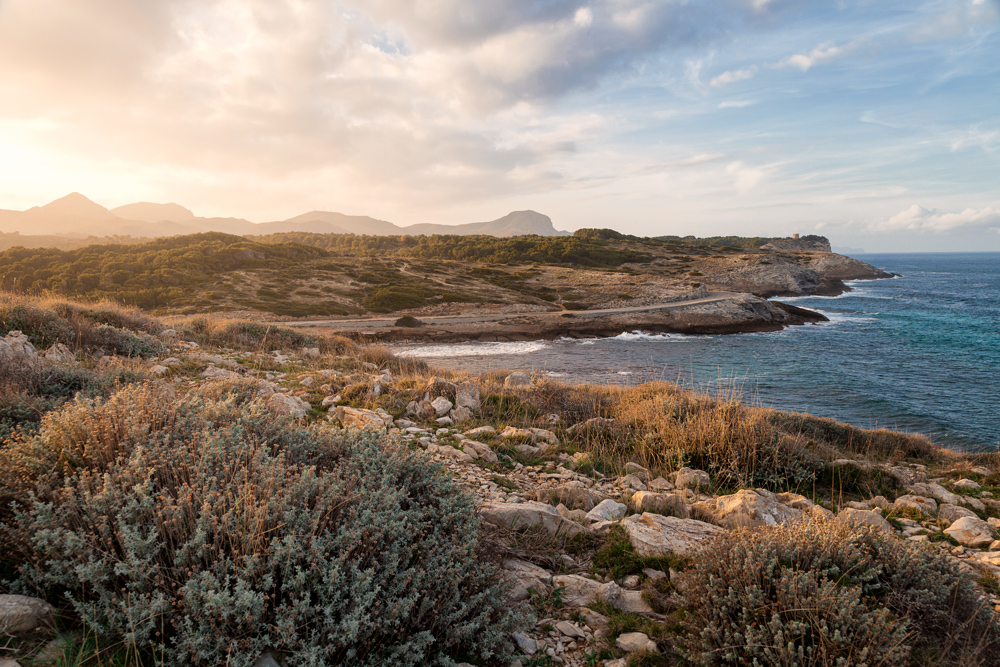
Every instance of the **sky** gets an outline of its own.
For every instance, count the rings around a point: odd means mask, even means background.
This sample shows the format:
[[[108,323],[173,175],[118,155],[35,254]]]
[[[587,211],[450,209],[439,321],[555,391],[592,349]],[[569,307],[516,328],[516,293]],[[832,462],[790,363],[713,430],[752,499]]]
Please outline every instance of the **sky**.
[[[263,223],[318,209],[378,217],[401,225],[493,220],[512,210],[532,209],[549,215],[557,228],[610,227],[632,234],[780,236],[819,233],[838,246],[878,251],[1000,250],[1000,0],[714,0],[170,0],[0,0],[0,208],[23,209],[78,191],[108,208],[137,201],[178,202],[202,216],[235,216]]]

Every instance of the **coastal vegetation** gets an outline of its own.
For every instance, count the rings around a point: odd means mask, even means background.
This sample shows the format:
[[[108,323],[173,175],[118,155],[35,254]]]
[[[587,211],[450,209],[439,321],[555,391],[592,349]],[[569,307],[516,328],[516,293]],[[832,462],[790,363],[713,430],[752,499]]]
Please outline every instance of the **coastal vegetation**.
[[[966,455],[941,449],[923,435],[866,429],[742,403],[735,396],[692,391],[664,382],[628,387],[573,385],[501,370],[469,378],[339,337],[323,337],[268,323],[192,315],[164,322],[133,308],[4,294],[0,352],[7,405],[0,445],[0,566],[5,592],[43,598],[56,609],[45,626],[11,635],[2,651],[22,661],[58,652],[51,665],[250,665],[267,653],[280,664],[412,664],[539,665],[556,655],[569,664],[690,665],[994,665],[1000,654],[996,565],[984,542],[1000,522],[1000,467],[995,455]],[[102,327],[156,341],[157,348],[108,347],[92,332]],[[20,411],[8,408],[13,397],[31,404]],[[955,530],[961,521],[986,533]]]

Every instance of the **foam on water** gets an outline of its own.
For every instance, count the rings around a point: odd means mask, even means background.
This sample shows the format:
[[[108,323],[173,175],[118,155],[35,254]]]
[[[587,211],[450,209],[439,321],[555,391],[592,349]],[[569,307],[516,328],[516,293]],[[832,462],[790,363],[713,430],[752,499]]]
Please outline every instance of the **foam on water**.
[[[546,349],[549,345],[543,341],[528,341],[524,342],[475,342],[404,347],[393,350],[396,355],[403,357],[438,358],[485,356],[527,355]]]

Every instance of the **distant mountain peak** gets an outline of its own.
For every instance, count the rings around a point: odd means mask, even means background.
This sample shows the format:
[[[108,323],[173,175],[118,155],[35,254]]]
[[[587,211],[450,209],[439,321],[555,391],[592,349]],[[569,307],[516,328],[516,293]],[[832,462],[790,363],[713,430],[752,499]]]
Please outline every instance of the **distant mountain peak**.
[[[74,216],[86,218],[102,218],[115,217],[106,208],[94,202],[76,191],[42,206],[34,207],[28,211],[32,211],[63,216]]]
[[[195,216],[192,211],[176,203],[164,203],[138,202],[111,209],[112,213],[124,219],[155,223],[165,221],[175,222],[192,220]]]

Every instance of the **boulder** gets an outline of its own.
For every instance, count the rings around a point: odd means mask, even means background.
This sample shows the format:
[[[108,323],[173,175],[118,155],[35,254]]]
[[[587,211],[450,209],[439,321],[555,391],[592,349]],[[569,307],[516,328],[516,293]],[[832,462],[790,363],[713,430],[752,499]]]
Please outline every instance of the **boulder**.
[[[675,516],[681,518],[690,518],[690,510],[682,495],[674,493],[658,493],[646,491],[638,491],[632,497],[633,504],[636,511],[640,513],[647,512],[657,514]]]
[[[441,445],[429,444],[426,449],[428,453],[453,460],[464,462],[472,461],[474,457],[464,451],[448,445]]]
[[[962,498],[956,494],[953,493],[936,483],[916,483],[909,486],[908,490],[913,494],[935,499],[937,502],[957,505],[962,504]]]
[[[632,462],[627,462],[624,467],[624,473],[634,475],[647,482],[650,478],[649,471],[639,464]]]
[[[776,526],[791,519],[802,518],[803,511],[782,504],[771,498],[763,496],[753,490],[741,490],[734,494],[719,497],[698,503],[694,507],[710,518],[712,522],[730,529],[740,527]]]
[[[562,517],[553,506],[542,503],[529,501],[522,503],[486,503],[480,512],[484,520],[495,525],[516,528],[524,528],[534,526],[539,526],[551,535],[558,536],[572,537],[585,532],[585,528],[581,525]]]
[[[581,630],[578,626],[568,621],[563,620],[556,623],[555,626],[556,630],[560,632],[564,636],[568,637],[571,639],[586,639],[586,633]]]
[[[561,598],[566,607],[586,607],[598,601],[602,583],[579,575],[557,575],[551,577],[552,586],[562,589]]]
[[[558,446],[560,443],[558,437],[552,432],[548,430],[539,428],[528,428],[527,430],[532,434],[535,444],[542,442],[550,446]]]
[[[56,343],[46,350],[43,355],[46,360],[53,363],[70,363],[75,361],[75,355],[64,343]]]
[[[617,648],[628,653],[640,651],[645,652],[654,653],[658,652],[656,643],[649,638],[646,634],[639,632],[632,632],[620,634],[615,643]]]
[[[508,579],[512,581],[513,587],[509,593],[509,597],[516,602],[528,599],[532,590],[539,594],[547,594],[553,576],[546,570],[529,562],[518,559],[512,559],[504,562],[503,567]]]
[[[896,509],[910,509],[915,510],[923,515],[930,516],[936,516],[938,509],[936,501],[926,497],[914,495],[906,495],[897,498],[892,506]]]
[[[643,598],[641,591],[628,590],[621,587],[613,581],[602,585],[598,592],[598,599],[613,608],[628,613],[650,613],[654,610]]]
[[[695,490],[706,487],[710,484],[710,477],[708,473],[700,470],[696,470],[685,467],[675,473],[673,482],[676,487],[680,489],[685,489],[690,488]]]
[[[956,540],[963,546],[973,548],[988,548],[995,539],[992,531],[987,523],[977,517],[962,517],[952,523],[944,532]]]
[[[33,364],[38,361],[38,354],[34,347],[25,334],[18,330],[12,330],[4,337],[0,339],[0,359],[7,359],[19,361],[24,363]]]
[[[494,451],[487,445],[473,440],[463,439],[460,443],[460,447],[469,455],[474,459],[481,459],[491,462],[495,462],[499,459]]]
[[[961,518],[966,517],[971,517],[978,518],[974,512],[968,509],[952,504],[945,503],[939,506],[937,516],[939,521],[949,525]]]
[[[425,386],[424,391],[424,399],[432,402],[434,398],[443,397],[450,400],[455,398],[457,393],[457,384],[438,377],[431,377]]]
[[[235,379],[240,377],[239,374],[234,371],[210,365],[205,370],[200,373],[200,377],[207,379]]]
[[[627,510],[627,506],[610,499],[605,499],[587,513],[587,518],[589,522],[610,521],[618,521],[625,517]]]
[[[955,482],[952,486],[957,489],[973,490],[977,490],[981,488],[979,484],[971,479],[964,478]]]
[[[862,510],[850,508],[846,508],[841,510],[836,516],[836,520],[858,527],[870,526],[886,534],[893,534],[893,530],[892,526],[881,514],[878,510]]]
[[[531,378],[526,373],[520,372],[514,372],[507,376],[504,381],[504,388],[523,388],[530,387],[532,384]]]
[[[618,486],[635,491],[643,491],[647,490],[647,487],[640,478],[632,474],[628,474],[623,477],[618,479],[616,483]]]
[[[496,431],[494,427],[490,425],[485,425],[466,431],[464,434],[467,438],[474,439],[479,437],[496,433]]]
[[[337,406],[334,410],[334,417],[345,427],[351,427],[359,429],[373,429],[385,431],[387,427],[383,417],[374,411],[346,406]]]
[[[675,488],[674,485],[663,477],[657,477],[647,483],[647,487],[652,491],[657,492],[671,491]]]
[[[55,609],[47,602],[38,598],[18,595],[0,595],[0,633],[9,634],[30,631],[51,620],[55,613]]]
[[[599,493],[574,484],[565,484],[558,486],[538,489],[535,494],[536,500],[554,505],[563,504],[569,508],[582,510],[588,512],[604,499]]]
[[[472,413],[477,412],[481,406],[481,397],[479,387],[475,382],[467,380],[457,385],[455,396],[455,404],[459,407],[468,409]]]
[[[628,534],[631,542],[637,553],[643,557],[664,557],[671,553],[681,555],[692,553],[712,538],[724,532],[720,527],[697,520],[647,513],[629,516],[622,520],[621,524]]]
[[[448,414],[452,410],[454,406],[452,402],[443,396],[439,396],[431,401],[431,406],[438,417],[442,417]]]
[[[298,418],[304,418],[311,408],[310,404],[300,398],[286,394],[279,393],[275,393],[267,397],[267,404],[276,411],[283,414],[288,414]]]
[[[460,406],[454,408],[449,415],[455,424],[459,424],[473,417],[473,413],[470,409]]]

